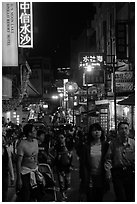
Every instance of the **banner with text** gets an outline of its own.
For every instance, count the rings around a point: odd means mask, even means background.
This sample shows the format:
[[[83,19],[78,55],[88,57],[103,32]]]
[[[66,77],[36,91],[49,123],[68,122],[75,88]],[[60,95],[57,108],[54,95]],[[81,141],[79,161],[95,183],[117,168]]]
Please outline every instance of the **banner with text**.
[[[17,11],[16,2],[2,2],[2,66],[18,66],[18,54],[17,37]]]

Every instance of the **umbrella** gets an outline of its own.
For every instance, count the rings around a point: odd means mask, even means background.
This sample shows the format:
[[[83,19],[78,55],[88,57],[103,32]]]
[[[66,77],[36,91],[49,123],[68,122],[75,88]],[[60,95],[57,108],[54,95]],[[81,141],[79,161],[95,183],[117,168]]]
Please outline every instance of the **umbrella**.
[[[132,94],[130,95],[125,99],[121,101],[118,102],[119,105],[124,105],[135,106],[135,94]]]

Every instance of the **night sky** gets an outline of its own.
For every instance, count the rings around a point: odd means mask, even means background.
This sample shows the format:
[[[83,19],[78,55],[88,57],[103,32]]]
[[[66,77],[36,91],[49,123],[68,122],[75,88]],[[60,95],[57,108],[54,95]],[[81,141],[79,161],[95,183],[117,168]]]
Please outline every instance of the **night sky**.
[[[46,57],[50,57],[56,61],[57,66],[69,66],[70,41],[71,37],[72,39],[76,39],[87,25],[90,24],[90,19],[92,18],[92,14],[95,12],[95,8],[93,7],[92,2],[33,2],[33,24],[35,29],[34,30],[34,47],[31,52],[31,55],[34,55]]]

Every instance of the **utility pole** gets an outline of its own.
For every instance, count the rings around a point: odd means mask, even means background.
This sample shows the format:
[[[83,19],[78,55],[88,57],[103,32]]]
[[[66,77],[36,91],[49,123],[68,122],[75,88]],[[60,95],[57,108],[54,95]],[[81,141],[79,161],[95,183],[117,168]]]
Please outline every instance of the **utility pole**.
[[[86,91],[87,103],[87,132],[88,130],[88,110],[89,112],[88,108],[89,110],[88,105],[88,83],[86,78]]]
[[[117,115],[116,102],[116,85],[115,72],[115,57],[113,57],[113,90],[114,104],[114,116],[115,126],[116,136],[117,134]]]
[[[73,100],[73,126],[74,128],[74,123],[75,125],[74,120],[74,93],[72,94]]]

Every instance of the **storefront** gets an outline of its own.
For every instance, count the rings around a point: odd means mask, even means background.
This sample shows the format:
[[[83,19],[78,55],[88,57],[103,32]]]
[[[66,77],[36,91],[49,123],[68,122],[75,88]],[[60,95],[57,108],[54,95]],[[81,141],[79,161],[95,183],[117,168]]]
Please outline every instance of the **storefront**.
[[[99,121],[101,125],[104,129],[106,132],[106,133],[110,130],[111,130],[115,129],[115,125],[114,110],[114,100],[112,99],[107,99],[109,100],[104,100],[96,101],[96,105],[100,113],[99,116]],[[134,102],[132,99],[132,105],[126,102],[122,103],[123,99],[122,97],[116,100],[116,105],[117,121],[117,125],[120,121],[124,121],[122,120],[129,122],[130,128],[132,130],[136,129],[135,128],[135,111]]]

